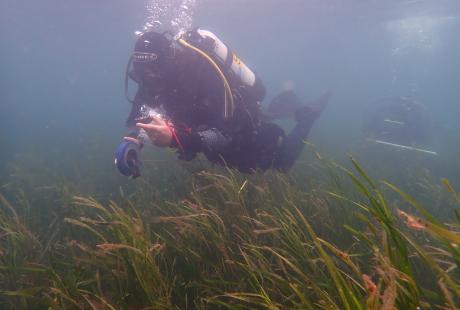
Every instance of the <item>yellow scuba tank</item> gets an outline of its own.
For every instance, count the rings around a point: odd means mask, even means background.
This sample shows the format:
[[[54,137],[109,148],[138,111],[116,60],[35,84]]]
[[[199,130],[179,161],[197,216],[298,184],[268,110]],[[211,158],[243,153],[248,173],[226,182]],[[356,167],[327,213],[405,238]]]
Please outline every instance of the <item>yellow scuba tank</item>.
[[[212,40],[213,42],[212,50],[207,52],[212,52],[215,57],[220,61],[226,71],[229,71],[232,75],[238,79],[241,84],[248,87],[253,87],[256,83],[256,76],[253,71],[246,66],[218,37],[211,32],[203,29],[198,29],[197,32],[204,40]]]

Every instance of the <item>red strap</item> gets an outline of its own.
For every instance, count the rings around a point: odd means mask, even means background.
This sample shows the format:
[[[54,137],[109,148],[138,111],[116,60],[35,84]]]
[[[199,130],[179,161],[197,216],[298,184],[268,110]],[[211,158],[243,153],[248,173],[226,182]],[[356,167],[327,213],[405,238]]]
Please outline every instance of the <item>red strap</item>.
[[[183,146],[178,137],[176,131],[174,124],[172,123],[168,120],[167,122],[166,120],[166,125],[167,125],[171,133],[174,140],[178,146],[182,151],[184,150]],[[191,133],[191,128],[186,128],[184,129],[188,132],[186,133]]]

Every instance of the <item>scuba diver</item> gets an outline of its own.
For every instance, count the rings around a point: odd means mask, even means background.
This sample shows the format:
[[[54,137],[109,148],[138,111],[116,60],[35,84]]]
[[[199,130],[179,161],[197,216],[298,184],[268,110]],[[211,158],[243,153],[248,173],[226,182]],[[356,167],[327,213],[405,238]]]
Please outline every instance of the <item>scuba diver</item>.
[[[364,130],[366,133],[374,138],[405,145],[423,145],[428,143],[431,124],[428,112],[425,106],[413,99],[406,97],[400,97],[396,98],[385,98],[378,101],[382,103],[365,125]]]
[[[170,147],[176,149],[180,159],[188,161],[194,159],[198,153],[202,153],[212,162],[234,168],[246,173],[251,173],[258,169],[264,170],[273,169],[288,171],[302,152],[304,143],[314,123],[328,103],[329,97],[325,97],[313,106],[299,106],[295,114],[296,125],[288,135],[277,125],[267,121],[261,108],[261,103],[265,96],[265,88],[258,76],[250,69],[221,41],[211,32],[197,28],[174,37],[167,33],[146,32],[138,38],[126,70],[125,89],[128,97],[129,78],[139,85],[134,99],[127,98],[133,105],[126,124],[132,130],[117,149],[115,163],[122,174],[135,178],[139,176],[139,151],[148,140],[158,147]],[[288,101],[295,97],[291,95],[282,94],[274,99],[279,101],[284,95]]]

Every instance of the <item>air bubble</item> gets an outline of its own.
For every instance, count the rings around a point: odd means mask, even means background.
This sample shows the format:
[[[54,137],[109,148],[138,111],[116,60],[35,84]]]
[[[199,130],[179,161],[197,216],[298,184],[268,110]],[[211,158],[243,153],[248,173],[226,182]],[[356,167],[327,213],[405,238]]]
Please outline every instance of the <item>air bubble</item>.
[[[143,27],[144,31],[154,29],[160,31],[168,30],[177,33],[190,29],[193,22],[193,16],[196,0],[150,0],[146,7],[148,16],[145,20]]]

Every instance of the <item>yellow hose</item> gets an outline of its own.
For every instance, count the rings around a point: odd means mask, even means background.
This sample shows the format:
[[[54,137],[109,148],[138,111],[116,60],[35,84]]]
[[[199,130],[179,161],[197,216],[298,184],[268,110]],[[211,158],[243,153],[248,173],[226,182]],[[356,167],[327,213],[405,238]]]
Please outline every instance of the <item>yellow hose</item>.
[[[225,97],[224,116],[226,118],[233,116],[234,108],[234,101],[232,92],[229,84],[225,76],[219,67],[212,58],[200,49],[190,44],[183,39],[179,39],[178,42],[184,46],[193,50],[198,53],[206,59],[214,68],[220,77],[224,84]],[[230,102],[226,101],[228,96],[229,101]]]

